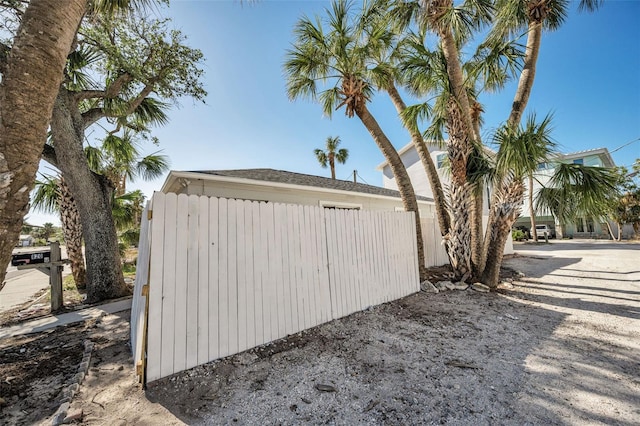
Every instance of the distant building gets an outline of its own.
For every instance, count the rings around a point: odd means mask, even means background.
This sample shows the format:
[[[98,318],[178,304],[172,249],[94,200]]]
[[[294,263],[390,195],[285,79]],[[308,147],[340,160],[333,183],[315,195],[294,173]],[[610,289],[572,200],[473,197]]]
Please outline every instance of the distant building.
[[[18,247],[29,247],[34,245],[35,239],[30,235],[20,235],[18,245]]]
[[[433,199],[433,192],[423,165],[415,148],[413,143],[409,143],[399,150],[398,152],[410,178],[416,195]],[[450,182],[450,175],[447,167],[447,152],[446,147],[435,143],[427,143],[430,154],[436,168],[441,182],[445,188]],[[381,171],[383,175],[383,187],[390,189],[397,190],[398,188],[391,168],[386,160],[376,167],[376,170]],[[484,203],[483,214],[485,227],[488,220],[489,191],[484,194]],[[513,247],[511,239],[506,242],[504,254],[513,254]],[[487,153],[492,153],[488,148]]]
[[[539,164],[538,170],[534,175],[534,183],[533,188],[534,196],[541,187],[548,184],[556,168],[559,163],[571,163],[597,167],[615,167],[615,164],[607,148],[597,148],[565,154],[559,154],[548,162]],[[541,225],[545,224],[555,228],[558,238],[564,237],[577,238],[609,238],[609,232],[604,218],[579,217],[575,223],[559,223],[552,215],[536,214],[536,224]],[[530,218],[528,196],[528,184],[521,216],[514,225],[530,228],[531,224]],[[617,233],[617,226],[612,223],[612,229]]]

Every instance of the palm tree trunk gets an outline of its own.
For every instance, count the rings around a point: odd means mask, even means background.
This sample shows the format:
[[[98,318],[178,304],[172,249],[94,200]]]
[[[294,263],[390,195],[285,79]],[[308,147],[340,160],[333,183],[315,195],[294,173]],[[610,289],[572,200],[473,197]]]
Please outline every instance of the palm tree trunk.
[[[452,220],[450,231],[446,244],[450,257],[455,276],[461,281],[466,281],[472,273],[471,258],[471,218],[473,187],[468,181],[467,172],[468,159],[471,152],[470,133],[464,123],[463,114],[456,100],[450,97],[448,105],[447,130],[449,135],[447,145],[451,171],[451,183],[449,189],[449,203]]]
[[[330,153],[329,156],[329,162],[330,166],[331,174],[332,179],[334,180],[336,179],[335,166],[335,161],[334,157],[332,153]]]
[[[84,258],[82,251],[82,228],[78,209],[74,199],[65,181],[61,178],[58,185],[60,197],[59,198],[60,206],[59,206],[62,228],[66,246],[68,258],[70,259],[72,273],[77,289],[86,289],[86,272]]]
[[[474,130],[473,121],[471,115],[471,106],[467,91],[466,91],[464,78],[462,68],[459,57],[459,51],[452,32],[449,28],[439,30],[439,34],[444,55],[450,84],[450,90],[459,106],[462,123],[468,139],[473,141],[474,135]]]
[[[51,129],[59,167],[76,201],[81,218],[83,234],[85,242],[87,270],[87,301],[92,302],[123,296],[127,292],[122,272],[114,221],[111,212],[111,202],[113,188],[108,179],[90,171],[83,148],[85,124],[72,94],[62,89],[56,100],[51,123]]]
[[[533,86],[542,33],[542,22],[532,20],[529,25],[523,70],[522,69],[508,122],[508,125],[513,128],[519,125]],[[504,218],[494,215],[494,211],[500,211],[500,206],[495,205],[493,199],[487,231],[485,235],[484,249],[481,261],[481,266],[483,281],[496,284],[499,277],[499,270],[503,255],[504,245],[510,233],[512,222],[509,227],[504,227]],[[506,191],[504,187],[495,193]],[[530,232],[535,235],[535,227]],[[493,229],[494,225],[501,228]],[[494,264],[499,260],[498,266]],[[495,233],[503,233],[499,236]]]
[[[495,202],[492,206],[492,211],[485,238],[485,252],[482,258],[487,262],[484,266],[481,279],[483,283],[495,289],[499,283],[500,268],[503,260],[505,243],[510,234],[511,227],[519,215],[522,204],[524,192],[524,186],[522,182],[515,180],[509,175],[507,183],[502,185],[501,189],[496,193]]]
[[[44,144],[55,98],[62,80],[67,56],[86,7],[86,0],[70,0],[63,2],[56,0],[31,0],[26,9],[9,53],[6,58],[0,59],[2,78],[0,85],[0,231],[0,285],[4,280],[13,249],[18,240],[24,217],[29,207],[29,195],[34,186],[36,173]]]
[[[415,193],[408,174],[404,165],[398,153],[380,127],[378,123],[363,103],[356,108],[356,113],[373,138],[389,164],[394,175],[406,211],[414,212],[416,227],[416,238],[418,261],[419,273],[421,281],[426,279],[426,270],[423,237],[419,210]]]
[[[446,204],[446,199],[437,169],[430,154],[429,150],[420,132],[415,128],[411,128],[405,124],[404,126],[409,132],[411,136],[412,142],[418,154],[431,186],[441,235],[444,236],[449,232],[450,226],[450,219]],[[387,91],[399,115],[407,108],[395,86],[391,85]]]
[[[519,125],[522,116],[527,104],[533,85],[535,77],[536,69],[542,35],[542,23],[538,21],[532,21],[529,25],[525,54],[524,65],[521,72],[508,123],[511,128]]]
[[[529,189],[528,193],[529,209],[531,228],[530,234],[531,234],[534,241],[538,243],[538,239],[536,231],[536,227],[535,210],[533,204],[533,175],[529,174]]]
[[[482,260],[482,255],[484,243],[483,238],[483,213],[484,195],[483,197],[484,186],[480,183],[476,183],[477,187],[473,188],[471,218],[471,264],[474,277],[479,277],[481,272],[480,267]]]

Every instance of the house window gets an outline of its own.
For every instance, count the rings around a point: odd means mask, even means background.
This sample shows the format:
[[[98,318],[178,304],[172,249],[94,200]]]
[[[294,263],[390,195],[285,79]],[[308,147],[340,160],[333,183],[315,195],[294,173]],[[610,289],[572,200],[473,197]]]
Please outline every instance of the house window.
[[[548,168],[548,164],[545,162],[541,162],[543,163],[539,163],[537,169],[540,170],[544,170]]]
[[[574,159],[573,162],[573,164],[583,165],[584,163],[584,159]]]
[[[447,158],[447,154],[445,153],[441,153],[436,156],[437,168],[440,169],[444,167]]]
[[[579,233],[583,233],[584,231],[584,223],[582,218],[578,218],[577,221],[576,226],[577,224],[577,232]]]

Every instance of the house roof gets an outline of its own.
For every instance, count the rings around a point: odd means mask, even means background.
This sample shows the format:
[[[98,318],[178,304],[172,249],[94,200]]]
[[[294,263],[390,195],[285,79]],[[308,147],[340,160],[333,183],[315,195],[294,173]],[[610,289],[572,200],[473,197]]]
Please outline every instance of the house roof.
[[[197,174],[202,179],[219,177],[240,179],[249,181],[260,182],[261,185],[267,182],[304,187],[321,188],[331,190],[351,192],[387,197],[400,198],[400,194],[398,191],[366,184],[311,175],[293,172],[264,168],[259,169],[214,170],[206,170],[182,172],[171,171],[172,174],[179,174],[186,173],[195,178]],[[434,201],[427,197],[417,196],[417,199],[423,201]]]
[[[607,148],[602,146],[601,148],[589,149],[560,155],[560,159],[574,159],[581,158],[593,155],[597,155],[601,157],[604,161],[606,167],[615,167],[615,164]]]

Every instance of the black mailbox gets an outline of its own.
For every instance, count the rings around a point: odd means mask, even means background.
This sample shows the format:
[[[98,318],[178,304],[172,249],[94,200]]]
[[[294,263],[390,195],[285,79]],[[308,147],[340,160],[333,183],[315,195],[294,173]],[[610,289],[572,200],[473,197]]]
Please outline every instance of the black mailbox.
[[[12,266],[16,266],[30,264],[45,263],[49,263],[51,254],[50,250],[45,251],[32,252],[13,254],[11,262]]]

